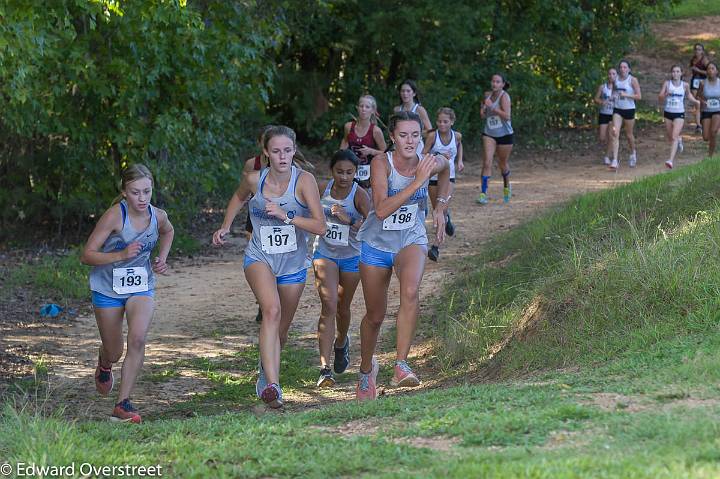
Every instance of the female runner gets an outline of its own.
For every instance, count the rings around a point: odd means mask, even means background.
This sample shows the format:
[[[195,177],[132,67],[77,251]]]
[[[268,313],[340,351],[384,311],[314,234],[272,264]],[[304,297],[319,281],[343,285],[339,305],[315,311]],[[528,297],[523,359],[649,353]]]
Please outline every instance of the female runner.
[[[713,156],[715,152],[717,138],[720,127],[720,80],[718,77],[718,65],[714,62],[710,62],[707,66],[707,78],[701,82],[698,92],[698,95],[702,103],[701,120],[703,127],[703,139],[709,142],[709,156]]]
[[[359,161],[357,172],[357,178],[363,187],[369,187],[370,171],[370,162],[374,156],[385,151],[386,143],[382,131],[377,125],[377,104],[375,98],[370,95],[364,95],[359,98],[356,108],[358,113],[358,120],[345,123],[344,135],[340,145],[340,150],[350,149],[355,153]]]
[[[595,103],[599,105],[599,114],[598,118],[599,130],[599,139],[600,143],[606,146],[606,150],[603,162],[606,166],[610,166],[610,157],[612,154],[612,143],[610,140],[610,130],[608,127],[612,121],[613,109],[613,90],[615,82],[617,78],[617,70],[613,68],[608,69],[607,81],[598,87],[596,95],[594,99]]]
[[[631,168],[636,166],[637,158],[634,133],[635,115],[635,101],[641,100],[641,92],[638,80],[630,74],[630,66],[628,61],[624,60],[619,62],[618,71],[618,76],[615,83],[613,101],[614,99],[613,120],[611,134],[613,158],[609,168],[615,172],[619,166],[618,160],[620,128],[624,126],[626,135],[631,152],[628,163]]]
[[[664,110],[663,114],[666,128],[666,136],[671,146],[670,157],[665,163],[667,168],[672,169],[675,157],[678,150],[682,153],[683,147],[681,132],[684,124],[685,110],[685,99],[686,97],[699,107],[700,103],[693,95],[690,91],[688,83],[682,80],[682,68],[678,65],[674,65],[671,69],[671,79],[663,83],[659,96],[659,103],[664,105]]]
[[[485,93],[485,100],[481,112],[481,117],[485,119],[485,125],[483,133],[484,161],[482,171],[481,195],[475,200],[480,204],[488,204],[487,190],[492,168],[492,161],[497,152],[498,163],[503,179],[503,199],[507,204],[511,197],[509,158],[512,151],[514,140],[514,133],[511,123],[511,100],[509,94],[507,94],[510,84],[502,74],[494,74],[491,79],[491,91]]]
[[[401,103],[392,110],[396,113],[406,111],[415,113],[420,117],[422,124],[422,129],[420,141],[418,144],[418,155],[422,154],[424,147],[424,137],[432,127],[427,111],[420,103],[418,93],[418,88],[416,84],[413,80],[407,79],[399,85],[398,90]]]

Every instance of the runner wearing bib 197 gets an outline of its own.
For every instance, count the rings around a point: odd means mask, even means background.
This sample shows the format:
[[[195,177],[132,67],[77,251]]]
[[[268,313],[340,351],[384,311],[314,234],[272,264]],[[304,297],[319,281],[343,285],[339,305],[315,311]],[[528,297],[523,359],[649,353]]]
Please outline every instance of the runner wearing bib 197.
[[[611,170],[616,171],[619,166],[618,158],[619,148],[619,138],[621,126],[625,128],[625,132],[631,152],[628,163],[631,168],[636,166],[637,158],[634,133],[635,115],[635,101],[641,99],[641,93],[639,84],[636,78],[630,75],[630,65],[626,60],[622,60],[617,67],[618,75],[613,91],[614,107],[611,134],[613,158],[609,166]]]
[[[671,80],[664,83],[659,94],[659,103],[664,105],[664,110],[663,115],[665,120],[666,132],[666,136],[671,146],[670,158],[665,163],[667,168],[672,169],[675,157],[678,150],[682,153],[683,147],[681,132],[684,124],[685,110],[685,97],[699,106],[700,102],[694,97],[690,91],[688,83],[682,81],[682,68],[678,65],[674,65],[671,69]]]
[[[123,315],[128,319],[127,353],[122,368],[122,376],[117,400],[110,420],[121,422],[141,423],[141,417],[129,399],[144,359],[145,341],[154,310],[155,273],[166,274],[168,269],[166,262],[175,232],[164,210],[150,206],[154,178],[146,166],[137,164],[129,167],[122,174],[122,201],[113,205],[101,218],[87,241],[81,257],[81,263],[93,266],[90,276],[93,304],[102,343],[95,372],[95,383],[97,391],[103,396],[107,396],[112,390],[114,383],[112,364],[119,361],[123,352]],[[150,256],[155,244],[159,244],[158,255],[151,266]]]
[[[718,76],[718,65],[714,62],[710,62],[707,66],[707,78],[701,82],[698,92],[698,96],[702,102],[702,106],[701,119],[703,127],[703,139],[709,142],[709,156],[713,156],[715,152],[717,136],[720,129],[720,79]]]
[[[356,391],[357,400],[375,399],[377,395],[376,382],[378,367],[374,354],[380,329],[386,315],[388,290],[393,268],[399,280],[400,306],[397,321],[397,354],[391,386],[418,386],[420,381],[408,365],[407,360],[413,338],[419,310],[419,287],[423,275],[428,242],[424,222],[427,205],[429,177],[438,172],[439,207],[433,211],[433,221],[439,245],[444,238],[445,212],[449,187],[449,168],[447,160],[441,156],[426,155],[420,160],[416,148],[421,137],[422,125],[419,115],[409,112],[401,112],[391,116],[388,127],[395,146],[394,152],[376,156],[372,162],[372,209],[357,235],[361,242],[360,272],[366,308],[366,312],[361,324],[361,353],[360,376]]]
[[[475,202],[482,204],[487,204],[489,200],[487,194],[492,168],[492,161],[497,152],[498,163],[503,179],[503,199],[506,204],[512,196],[510,181],[509,157],[513,148],[514,138],[514,133],[511,123],[511,100],[507,92],[511,84],[499,73],[493,75],[491,81],[491,92],[486,92],[484,102],[481,111],[481,117],[485,119],[485,127],[482,135],[484,154],[481,183],[481,193]]]
[[[364,188],[369,188],[370,170],[370,162],[374,156],[386,150],[386,143],[382,131],[377,125],[377,106],[375,98],[370,95],[364,95],[359,98],[357,106],[358,120],[345,123],[344,135],[340,145],[340,150],[350,149],[355,153],[359,161],[356,178]]]
[[[599,86],[594,99],[595,103],[599,105],[598,123],[599,127],[599,141],[606,146],[606,152],[603,161],[605,165],[609,166],[612,153],[612,143],[610,140],[610,134],[609,125],[612,121],[614,105],[613,100],[613,89],[617,76],[617,72],[615,68],[608,69],[607,81]]]
[[[432,128],[432,125],[427,111],[420,103],[416,81],[407,79],[398,86],[398,91],[401,104],[393,108],[394,113],[405,111],[417,114],[421,120],[422,124],[422,135],[417,147],[417,154],[421,156],[424,149],[424,138]]]
[[[274,126],[266,131],[264,138],[264,154],[269,158],[269,167],[259,172],[251,172],[244,177],[228,205],[222,226],[213,235],[213,244],[222,245],[236,215],[248,200],[253,226],[253,236],[246,249],[244,264],[245,276],[262,310],[259,344],[260,352],[259,375],[256,385],[256,393],[269,407],[277,408],[283,405],[282,391],[279,385],[280,352],[287,339],[288,331],[304,288],[308,264],[306,233],[323,234],[326,228],[316,181],[312,175],[292,165],[296,147],[294,131],[284,126]]]
[[[322,190],[321,200],[326,220],[326,231],[324,236],[318,236],[315,245],[315,253],[313,259],[316,287],[322,303],[322,307],[318,325],[318,339],[320,355],[320,375],[317,383],[317,387],[330,387],[336,382],[329,364],[330,352],[334,349],[333,371],[339,375],[345,371],[349,363],[349,342],[348,333],[351,317],[351,302],[360,280],[359,271],[360,245],[356,235],[370,209],[370,202],[367,192],[353,180],[356,174],[358,158],[350,149],[337,151],[331,159],[330,166],[332,178]]]
[[[455,170],[455,163],[457,159],[457,169],[460,173],[464,168],[462,142],[462,134],[452,129],[456,118],[454,110],[445,107],[438,109],[436,123],[437,129],[429,135],[423,153],[430,153],[442,155],[448,160],[450,172],[450,189],[448,193],[448,201],[452,196],[456,179]],[[429,180],[429,193],[433,210],[437,205],[437,174]],[[445,231],[448,236],[453,236],[455,230],[448,207],[446,211],[446,218]],[[428,258],[436,262],[439,257],[439,245],[433,244],[428,251]]]

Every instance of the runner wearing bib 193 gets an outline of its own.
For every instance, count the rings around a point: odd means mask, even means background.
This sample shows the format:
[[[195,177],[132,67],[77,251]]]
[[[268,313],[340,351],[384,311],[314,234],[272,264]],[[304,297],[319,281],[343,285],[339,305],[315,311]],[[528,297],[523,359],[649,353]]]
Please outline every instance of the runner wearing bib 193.
[[[496,153],[503,180],[503,199],[505,203],[509,202],[512,194],[510,180],[509,157],[513,148],[514,138],[514,133],[511,123],[511,100],[506,91],[511,85],[502,74],[497,73],[491,77],[491,92],[486,92],[484,102],[481,111],[481,117],[485,119],[485,127],[482,135],[484,154],[481,183],[481,193],[475,202],[486,205],[489,201],[487,194],[492,168],[493,159]]]
[[[614,105],[613,100],[613,89],[617,76],[617,72],[615,68],[608,69],[607,81],[598,87],[594,100],[599,107],[598,123],[599,127],[598,133],[599,141],[606,146],[605,156],[603,160],[604,164],[610,166],[610,157],[612,154],[612,144],[610,140],[610,132],[609,125],[612,121]]]
[[[261,324],[259,341],[260,355],[256,393],[269,407],[277,408],[283,405],[282,391],[279,385],[280,352],[287,339],[288,331],[304,288],[308,263],[306,233],[323,234],[326,228],[316,181],[312,175],[291,165],[297,150],[294,131],[284,126],[274,126],[266,131],[264,138],[264,154],[269,158],[269,167],[259,172],[252,172],[245,176],[228,204],[223,224],[213,235],[213,244],[222,245],[236,215],[248,200],[253,227],[253,236],[246,249],[244,263],[245,276],[261,308],[263,319]]]
[[[672,169],[675,157],[678,150],[682,153],[683,147],[681,132],[684,124],[685,110],[685,97],[699,106],[700,102],[694,97],[690,91],[688,83],[682,81],[682,68],[678,65],[674,65],[671,69],[671,80],[664,83],[659,94],[659,103],[664,105],[664,110],[663,114],[666,128],[666,136],[671,146],[670,158],[665,163],[667,168]]]
[[[417,114],[421,120],[422,124],[422,135],[417,147],[417,154],[421,156],[424,149],[424,138],[432,128],[432,125],[427,111],[420,103],[416,81],[407,79],[398,86],[398,91],[401,104],[393,108],[394,113],[405,111]]]
[[[702,106],[701,119],[703,127],[703,139],[709,142],[709,156],[713,156],[715,152],[717,136],[720,129],[720,79],[718,76],[718,65],[714,62],[710,62],[707,66],[707,78],[701,82],[698,92],[698,96],[702,102]]]
[[[625,128],[625,132],[631,152],[628,163],[631,168],[636,166],[637,158],[634,133],[635,115],[635,101],[641,99],[641,93],[639,84],[636,78],[630,74],[630,64],[625,60],[621,60],[617,68],[618,74],[613,91],[614,106],[611,135],[613,158],[609,166],[610,170],[616,171],[619,166],[618,158],[619,148],[619,138],[621,126]]]
[[[359,161],[356,178],[364,188],[369,188],[370,168],[370,162],[374,156],[386,150],[386,143],[382,131],[377,125],[377,106],[375,98],[370,95],[364,95],[359,98],[357,106],[358,120],[345,123],[344,135],[340,145],[340,150],[350,149],[355,153]],[[362,130],[366,134],[361,134]]]
[[[123,352],[123,331],[122,320],[125,315],[128,323],[127,352],[123,366],[118,398],[111,416],[112,421],[140,423],[141,419],[129,398],[143,363],[145,340],[154,310],[155,273],[164,274],[169,270],[166,261],[173,240],[174,232],[165,212],[150,205],[153,183],[152,175],[146,167],[138,164],[128,167],[122,174],[122,201],[113,205],[101,218],[89,238],[81,256],[81,262],[93,266],[89,277],[94,310],[102,342],[95,372],[95,383],[97,391],[105,397],[110,393],[114,384],[112,364],[120,360]],[[155,244],[159,244],[159,252],[151,267],[150,256]]]
[[[353,181],[357,170],[358,158],[352,151],[347,149],[336,152],[333,156],[330,163],[332,178],[322,190],[321,200],[326,220],[326,231],[324,236],[318,236],[315,245],[315,253],[313,259],[316,287],[322,303],[322,307],[318,325],[318,339],[320,355],[320,375],[317,383],[317,387],[330,387],[336,382],[329,364],[330,352],[334,348],[333,371],[339,375],[345,371],[349,363],[349,342],[348,333],[351,317],[351,302],[360,280],[359,271],[360,244],[357,238],[357,231],[361,226],[370,209],[370,200],[365,190]]]
[[[386,314],[388,289],[394,267],[399,280],[400,306],[397,321],[397,354],[391,386],[417,386],[419,380],[407,363],[419,311],[419,288],[424,269],[428,241],[424,224],[428,193],[428,181],[432,175],[438,173],[439,207],[433,211],[433,221],[439,245],[444,238],[445,210],[450,182],[448,162],[443,156],[427,155],[420,160],[416,148],[421,136],[422,124],[418,115],[410,112],[401,112],[391,116],[388,127],[396,148],[394,152],[376,156],[372,162],[372,209],[357,235],[361,242],[360,273],[367,312],[361,323],[361,353],[360,376],[356,391],[357,400],[375,399],[377,395],[376,383],[378,364],[374,356],[378,335]]]
[[[456,118],[454,110],[446,107],[438,109],[436,122],[437,128],[434,133],[428,135],[428,141],[425,146],[424,153],[431,153],[444,156],[449,161],[450,175],[450,189],[448,193],[448,201],[453,195],[456,178],[455,171],[455,163],[457,159],[457,170],[461,172],[464,168],[462,142],[462,134],[452,129]],[[429,180],[429,193],[433,210],[437,205],[437,174]],[[448,236],[454,236],[455,228],[452,222],[449,208],[446,209],[446,217],[445,231]],[[428,258],[436,262],[439,257],[439,245],[433,244],[428,251]]]

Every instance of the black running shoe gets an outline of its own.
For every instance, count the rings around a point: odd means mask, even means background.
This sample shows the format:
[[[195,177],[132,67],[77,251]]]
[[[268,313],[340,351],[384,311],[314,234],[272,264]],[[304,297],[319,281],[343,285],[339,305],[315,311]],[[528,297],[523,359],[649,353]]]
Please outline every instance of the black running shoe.
[[[455,232],[455,227],[451,220],[451,217],[449,212],[447,212],[446,216],[446,220],[445,231],[448,236],[453,236]]]
[[[257,323],[261,323],[262,321],[262,311],[259,307],[258,310],[255,320]]]
[[[339,348],[335,347],[334,350],[334,355],[333,368],[336,374],[340,374],[344,373],[347,368],[349,364],[349,337],[346,337],[346,340],[343,346]]]
[[[437,246],[433,245],[428,251],[428,258],[435,262],[439,261],[438,260],[439,254],[439,249]]]
[[[317,387],[319,388],[328,387],[332,387],[336,382],[333,376],[332,372],[329,367],[325,367],[320,370],[319,378],[317,382]]]

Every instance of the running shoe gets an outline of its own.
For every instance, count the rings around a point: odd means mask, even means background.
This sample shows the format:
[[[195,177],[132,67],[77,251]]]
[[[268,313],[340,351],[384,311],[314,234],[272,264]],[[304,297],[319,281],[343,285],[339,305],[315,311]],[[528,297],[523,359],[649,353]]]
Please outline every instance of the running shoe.
[[[682,153],[684,150],[684,146],[682,138],[680,138],[678,144],[678,152]]]
[[[101,366],[100,362],[100,358],[98,358],[98,364],[95,371],[95,383],[97,392],[102,396],[108,396],[112,389],[114,384],[114,377],[111,368],[105,368]]]
[[[356,390],[356,397],[357,401],[374,400],[377,398],[376,380],[379,370],[379,366],[375,357],[373,355],[371,371],[368,373],[364,373],[360,372],[359,379]]]
[[[604,165],[609,166],[611,163],[611,161],[608,156],[604,157],[603,162]]]
[[[481,204],[488,204],[488,198],[486,194],[482,192],[476,200],[476,203]]]
[[[671,160],[667,160],[665,163],[665,166],[669,169],[673,169],[673,162]]]
[[[318,388],[327,387],[332,387],[336,382],[334,377],[330,368],[326,366],[320,370],[319,378],[316,385]]]
[[[455,231],[455,227],[451,220],[450,212],[448,211],[446,214],[446,220],[445,231],[448,236],[454,236]]]
[[[343,346],[339,348],[334,347],[334,354],[333,369],[336,374],[341,374],[345,372],[349,364],[349,336],[347,336]]]
[[[629,167],[634,168],[636,165],[637,161],[637,157],[635,152],[633,152],[629,157],[629,161],[628,163]]]
[[[136,408],[135,408],[127,397],[120,402],[115,404],[110,420],[114,422],[132,423],[139,424],[141,423],[141,417],[138,413]]]
[[[279,385],[275,383],[271,383],[264,388],[261,394],[261,398],[266,405],[271,408],[277,409],[283,406],[283,400],[282,391]]]
[[[505,203],[509,203],[510,199],[512,196],[512,190],[510,184],[509,186],[504,188],[503,191],[503,200]]]
[[[609,167],[610,170],[614,170],[615,171],[618,169],[619,165],[619,164],[617,159],[613,159]]]
[[[267,386],[267,381],[262,364],[261,358],[259,359],[258,368],[258,378],[256,382],[256,394],[258,398],[262,398],[262,393]]]
[[[439,257],[439,250],[438,246],[434,245],[428,250],[428,254],[427,254],[429,259],[435,262],[437,262]]]
[[[702,135],[703,131],[702,127],[701,125],[697,125],[695,130],[695,134],[699,134]]]
[[[394,375],[390,382],[393,387],[412,387],[420,385],[420,381],[409,366],[406,361],[396,361],[394,369]]]
[[[258,307],[258,311],[255,320],[257,323],[261,323],[262,321],[262,311],[260,307]]]

